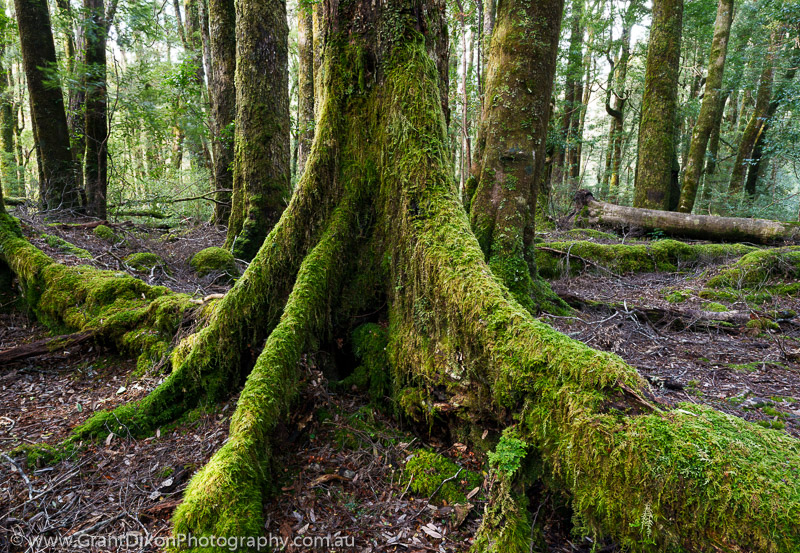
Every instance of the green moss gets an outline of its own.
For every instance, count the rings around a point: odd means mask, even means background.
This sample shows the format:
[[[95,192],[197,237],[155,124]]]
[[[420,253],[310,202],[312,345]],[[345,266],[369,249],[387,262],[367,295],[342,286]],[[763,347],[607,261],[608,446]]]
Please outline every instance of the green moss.
[[[765,318],[755,318],[757,319],[752,319],[746,323],[746,327],[751,329],[762,330],[779,330],[780,326],[775,322],[769,319]]]
[[[598,271],[597,265],[611,272],[621,274],[649,272],[674,272],[685,266],[691,266],[726,259],[733,256],[740,256],[755,250],[756,248],[739,244],[688,244],[674,240],[660,240],[649,243],[631,244],[603,244],[587,241],[554,242],[545,244],[549,248],[563,253],[559,254],[547,250],[537,249],[536,260],[540,274],[546,278],[558,278],[567,274],[577,274],[583,270]],[[584,263],[581,258],[588,260],[596,265]]]
[[[49,246],[60,251],[60,252],[72,255],[82,259],[93,259],[94,256],[88,251],[78,247],[60,237],[53,235],[44,234],[43,237]]]
[[[729,310],[725,305],[715,302],[710,302],[703,304],[702,309],[706,311],[717,312],[725,312]]]
[[[351,375],[341,381],[340,385],[346,387],[355,386],[363,390],[369,390],[370,398],[373,404],[384,407],[388,404],[384,401],[390,394],[391,384],[388,360],[386,356],[387,334],[385,329],[373,322],[359,326],[354,330],[352,335],[353,353],[361,362]]]
[[[466,493],[482,484],[483,479],[480,475],[460,467],[442,455],[426,450],[416,450],[405,466],[402,477],[403,486],[410,484],[410,490],[414,493],[426,498],[432,496],[432,502],[451,504],[462,503],[466,501]],[[445,480],[454,477],[458,472],[458,477],[443,484]]]
[[[617,235],[589,228],[576,228],[568,230],[567,234],[572,237],[579,240],[591,239],[614,240],[620,239]]]
[[[681,290],[676,290],[665,295],[665,300],[671,303],[680,303],[686,301],[691,295],[691,291]]]
[[[224,273],[233,278],[238,277],[238,272],[233,255],[229,251],[219,247],[209,247],[195,254],[191,259],[189,264],[199,276],[205,276],[212,273]]]
[[[93,229],[93,234],[97,237],[111,243],[116,243],[121,242],[121,238],[109,227],[105,225],[99,225]]]
[[[773,278],[781,277],[795,279],[800,275],[800,247],[775,248],[760,250],[749,253],[708,281],[706,286],[710,288],[723,288],[728,287],[736,289],[751,288],[755,286],[767,284]]]
[[[131,267],[139,271],[149,271],[158,266],[164,266],[164,263],[160,256],[154,253],[148,252],[140,252],[131,254],[124,259],[125,263]]]

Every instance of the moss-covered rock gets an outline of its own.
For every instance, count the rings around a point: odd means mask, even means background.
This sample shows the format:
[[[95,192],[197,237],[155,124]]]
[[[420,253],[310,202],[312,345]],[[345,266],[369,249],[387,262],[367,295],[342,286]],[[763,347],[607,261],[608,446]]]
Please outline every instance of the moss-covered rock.
[[[149,271],[155,267],[161,265],[165,265],[161,257],[154,253],[148,252],[137,252],[139,253],[134,253],[128,256],[124,259],[125,263],[132,268],[141,271]]]
[[[97,237],[105,241],[112,243],[116,243],[121,242],[120,237],[109,227],[105,225],[99,225],[93,230],[93,234]]]
[[[452,461],[441,455],[427,450],[417,450],[406,463],[402,479],[407,485],[410,481],[410,488],[412,492],[425,497],[433,496],[432,501],[450,504],[466,502],[466,493],[482,484],[483,478],[474,472],[461,468]],[[443,483],[447,479],[453,478],[457,473],[459,477]]]
[[[224,273],[233,278],[238,277],[238,272],[233,255],[229,251],[219,247],[209,247],[199,252],[192,257],[189,263],[198,275],[202,277],[215,272]]]

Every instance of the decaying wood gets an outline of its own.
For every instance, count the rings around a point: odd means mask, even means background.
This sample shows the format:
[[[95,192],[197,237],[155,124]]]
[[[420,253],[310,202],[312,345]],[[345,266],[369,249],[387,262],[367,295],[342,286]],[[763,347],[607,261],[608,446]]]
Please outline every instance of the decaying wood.
[[[722,312],[685,308],[667,308],[651,306],[642,306],[626,305],[615,303],[601,303],[567,292],[559,292],[559,296],[570,305],[577,308],[599,308],[614,311],[618,311],[635,317],[642,322],[649,322],[655,325],[664,326],[675,329],[717,328],[733,330],[737,330],[752,320],[766,318],[765,315],[748,310],[726,311]]]
[[[575,197],[576,210],[572,215],[569,222],[579,226],[592,225],[600,225],[619,229],[638,227],[648,231],[659,230],[668,235],[719,241],[739,241],[765,244],[782,243],[800,243],[800,223],[782,222],[760,219],[698,215],[614,205],[596,200],[588,190],[579,190]]]
[[[30,358],[54,353],[86,343],[94,338],[95,333],[90,331],[86,331],[63,336],[57,336],[44,339],[0,351],[0,366]]]

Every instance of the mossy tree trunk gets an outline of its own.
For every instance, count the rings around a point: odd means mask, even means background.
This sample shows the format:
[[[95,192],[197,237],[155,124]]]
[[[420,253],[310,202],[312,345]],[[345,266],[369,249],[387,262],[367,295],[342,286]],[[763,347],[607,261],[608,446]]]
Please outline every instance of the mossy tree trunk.
[[[9,196],[24,197],[24,184],[18,177],[16,169],[16,159],[14,145],[14,131],[16,122],[14,115],[13,85],[11,81],[12,73],[2,61],[8,47],[10,38],[8,32],[3,32],[0,36],[0,185]],[[0,10],[5,11],[5,1],[0,0]]]
[[[725,99],[722,90],[723,76],[731,25],[733,19],[734,5],[733,0],[719,0],[708,66],[708,71],[702,105],[692,135],[684,171],[678,211],[689,214],[693,209],[705,162],[706,151],[710,137],[718,120],[719,104]]]
[[[479,551],[528,552],[533,511],[527,507],[527,493],[537,476],[568,502],[580,527],[595,536],[612,535],[625,547],[645,552],[679,550],[753,550],[789,553],[800,547],[800,528],[795,524],[800,508],[800,443],[783,435],[693,404],[672,410],[652,402],[646,382],[617,356],[592,350],[531,317],[490,270],[459,199],[452,172],[442,98],[444,3],[406,0],[318,3],[324,31],[320,115],[311,155],[289,205],[245,273],[217,305],[204,329],[184,341],[172,356],[173,372],[143,401],[96,415],[76,431],[75,441],[126,428],[134,435],[146,434],[201,402],[224,398],[244,382],[226,443],[192,480],[174,517],[176,534],[259,537],[263,531],[263,503],[275,485],[272,433],[298,396],[300,356],[348,330],[355,317],[386,306],[388,342],[385,349],[391,386],[386,392],[409,416],[459,429],[480,439],[483,429],[509,428],[497,446],[498,452],[512,442],[523,457],[518,470],[502,469],[474,549]],[[454,409],[445,414],[432,407],[432,394],[445,395]],[[543,2],[512,4],[528,13],[544,8]]]
[[[492,270],[509,288],[520,303],[532,310],[552,309],[559,303],[547,284],[537,278],[534,254],[536,204],[546,155],[546,139],[561,19],[563,0],[536,2],[525,0],[502,0],[498,3],[496,21],[488,55],[485,99],[478,139],[480,158],[476,160],[475,174],[476,186],[468,205],[473,230]]]
[[[24,67],[31,103],[33,124],[36,128],[37,151],[40,157],[43,177],[40,183],[40,203],[45,210],[73,210],[81,207],[81,199],[76,183],[76,170],[72,156],[62,93],[57,72],[57,61],[47,2],[43,0],[14,0]]]
[[[736,158],[733,167],[729,183],[729,192],[733,194],[741,192],[743,187],[754,146],[763,128],[771,99],[774,74],[774,66],[778,36],[777,32],[773,31],[770,41],[769,53],[765,59],[758,85],[754,110],[744,130],[738,146]],[[756,190],[746,190],[749,194],[754,195]]]
[[[214,221],[218,224],[227,224],[231,209],[231,191],[233,187],[234,132],[236,109],[236,93],[235,84],[236,50],[235,9],[234,0],[209,0],[208,7],[210,30],[209,38],[210,45],[211,67],[209,87],[209,97],[211,104],[213,167],[213,181],[216,192],[215,196]]]
[[[106,219],[107,197],[107,167],[108,145],[106,66],[106,52],[107,34],[110,24],[106,19],[104,0],[84,0],[84,6],[86,21],[84,28],[86,75],[85,151],[84,180],[87,201],[86,210],[88,214],[101,219]]]
[[[299,5],[297,15],[298,53],[298,134],[297,174],[302,175],[312,145],[314,133],[314,61],[313,38],[313,24],[312,5]]]
[[[767,164],[768,158],[765,153],[765,147],[767,143],[768,132],[778,109],[787,99],[800,63],[800,48],[796,43],[792,50],[789,66],[786,70],[782,81],[771,99],[761,128],[754,144],[745,182],[745,188],[751,196],[756,193],[756,185]]]
[[[235,4],[236,16],[236,117],[232,207],[225,247],[231,249],[237,258],[249,260],[254,257],[267,234],[279,219],[290,194],[290,161],[288,71],[288,27],[284,0],[237,0]]]
[[[683,0],[654,0],[645,72],[645,84],[639,129],[637,164],[634,188],[634,207],[668,210],[670,203],[670,191],[676,150],[675,131],[682,24]]]

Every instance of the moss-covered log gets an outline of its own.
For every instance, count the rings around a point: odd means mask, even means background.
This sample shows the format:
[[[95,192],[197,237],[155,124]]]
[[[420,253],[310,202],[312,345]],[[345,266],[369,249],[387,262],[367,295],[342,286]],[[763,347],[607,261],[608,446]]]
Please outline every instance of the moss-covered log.
[[[751,242],[763,244],[786,243],[795,243],[800,241],[800,224],[792,222],[780,222],[771,220],[688,214],[622,206],[596,201],[590,191],[581,190],[576,197],[576,208],[575,223],[581,225],[598,225],[621,229],[636,227],[649,231],[659,230],[668,235],[716,241],[732,241]]]
[[[412,414],[468,427],[478,422],[514,428],[505,432],[492,459],[507,485],[497,490],[475,547],[480,551],[528,552],[531,520],[525,497],[537,477],[569,503],[580,528],[595,535],[611,535],[629,548],[645,552],[695,550],[794,552],[800,545],[800,443],[781,434],[696,405],[671,410],[654,404],[645,381],[618,357],[592,350],[534,319],[491,271],[459,199],[452,175],[437,63],[444,4],[411,0],[317,4],[324,27],[322,106],[309,162],[289,206],[240,280],[218,305],[205,328],[184,342],[172,356],[174,370],[164,383],[142,402],[94,417],[77,434],[86,437],[114,430],[122,423],[137,434],[168,421],[200,402],[224,397],[245,381],[231,428],[231,439],[193,479],[175,519],[176,532],[220,536],[262,535],[262,502],[274,483],[271,434],[297,392],[297,360],[354,319],[387,305],[388,331],[386,352],[394,401]],[[432,396],[445,394],[453,410],[437,414]],[[497,463],[507,449],[515,452],[519,463]]]
[[[536,252],[537,265],[542,276],[551,279],[577,274],[584,271],[619,274],[655,272],[674,272],[686,267],[694,267],[702,263],[722,262],[756,251],[756,247],[739,244],[689,244],[674,240],[660,240],[647,243],[619,244],[605,244],[582,240],[576,241],[553,242],[538,245]]]
[[[23,238],[16,220],[5,214],[0,214],[0,265],[6,264],[15,277],[16,285],[24,304],[39,320],[53,331],[58,333],[92,332],[99,341],[112,345],[121,351],[138,357],[138,367],[142,370],[151,366],[166,354],[187,309],[194,307],[189,296],[175,293],[164,287],[150,286],[140,280],[125,273],[99,270],[88,266],[67,266],[57,263]]]

